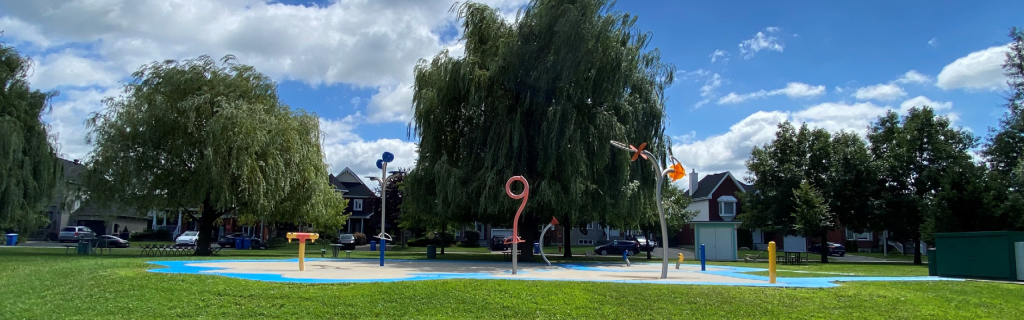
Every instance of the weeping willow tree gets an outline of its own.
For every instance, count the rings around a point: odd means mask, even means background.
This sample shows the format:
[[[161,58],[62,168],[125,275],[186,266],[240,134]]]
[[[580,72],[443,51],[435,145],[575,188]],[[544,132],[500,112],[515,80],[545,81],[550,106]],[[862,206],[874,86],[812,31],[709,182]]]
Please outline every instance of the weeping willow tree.
[[[208,255],[216,220],[230,212],[236,212],[249,220],[287,221],[326,229],[341,227],[345,201],[335,194],[327,179],[327,166],[321,146],[321,135],[317,116],[298,110],[293,110],[279,101],[275,83],[252,67],[236,63],[230,55],[219,64],[206,55],[192,60],[155,62],[139,69],[125,85],[122,96],[105,99],[106,110],[91,117],[88,122],[91,131],[88,139],[95,147],[87,163],[90,169],[87,178],[90,194],[94,197],[143,209],[181,209],[200,221],[197,255]]]
[[[49,127],[41,121],[41,115],[49,111],[49,101],[57,93],[32,90],[26,79],[30,64],[27,58],[23,57],[12,47],[0,43],[0,230],[24,230],[43,226],[48,222],[42,211],[53,199],[54,192],[61,174],[61,165],[56,156],[55,137],[49,133]]]
[[[513,21],[504,20],[499,12],[479,3],[464,3],[456,9],[464,32],[465,54],[458,58],[443,50],[430,61],[422,60],[416,68],[413,103],[414,117],[409,130],[420,138],[418,166],[406,178],[403,214],[433,217],[457,222],[476,221],[510,227],[519,202],[508,197],[503,187],[511,176],[522,175],[531,183],[530,197],[520,222],[520,234],[527,244],[535,242],[540,225],[555,217],[570,228],[598,220],[610,226],[633,226],[656,217],[654,202],[655,176],[648,161],[631,162],[629,154],[610,145],[610,139],[636,144],[647,142],[649,148],[664,157],[668,142],[664,135],[664,90],[673,80],[674,66],[662,63],[657,49],[647,50],[651,35],[635,29],[636,16],[613,11],[610,2],[598,0],[531,1]],[[569,232],[565,232],[566,256],[571,255]],[[524,259],[532,259],[532,251],[524,249]],[[516,183],[513,192],[522,192]]]

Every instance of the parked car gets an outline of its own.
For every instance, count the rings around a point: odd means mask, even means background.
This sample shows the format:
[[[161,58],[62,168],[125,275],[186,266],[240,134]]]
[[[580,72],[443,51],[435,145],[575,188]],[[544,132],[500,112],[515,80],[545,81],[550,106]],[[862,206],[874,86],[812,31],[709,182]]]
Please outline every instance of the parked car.
[[[633,255],[638,254],[641,250],[639,245],[636,241],[626,240],[615,240],[606,244],[595,247],[594,252],[600,255],[621,254],[628,251],[629,255]]]
[[[235,247],[235,239],[238,238],[244,237],[244,233],[239,232],[220,236],[217,242],[219,246],[223,248],[230,247],[232,248]]]
[[[641,251],[646,252],[653,251],[657,246],[656,242],[648,239],[642,235],[634,235],[636,236],[631,236],[626,239],[628,240],[632,240],[637,242],[639,247]]]
[[[82,226],[69,226],[61,229],[60,233],[58,235],[58,242],[76,242],[80,240],[87,240],[96,238],[96,233],[91,230],[90,228]]]
[[[198,231],[187,231],[178,236],[175,241],[175,245],[184,246],[195,246],[198,239]]]
[[[341,233],[338,237],[337,244],[340,244],[342,250],[354,250],[356,245],[355,246],[356,240],[353,234]]]
[[[504,242],[505,237],[499,236],[493,236],[490,242],[489,249],[493,251],[503,251],[507,249],[508,247]]]
[[[128,240],[125,240],[119,237],[111,235],[104,235],[98,237],[99,241],[104,242],[106,247],[117,248],[129,248],[130,244]]]
[[[846,251],[844,246],[838,243],[828,242],[830,250],[830,255],[837,255],[841,257],[845,256]],[[813,253],[821,253],[821,244],[813,244],[808,247],[808,252]]]

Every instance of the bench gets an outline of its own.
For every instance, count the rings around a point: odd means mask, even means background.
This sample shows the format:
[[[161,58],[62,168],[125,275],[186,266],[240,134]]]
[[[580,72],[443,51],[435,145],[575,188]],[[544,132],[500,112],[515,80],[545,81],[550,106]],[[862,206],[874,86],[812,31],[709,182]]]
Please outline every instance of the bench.
[[[195,255],[196,247],[158,244],[154,244],[152,245],[142,245],[140,255],[149,256],[151,255],[156,256],[162,256],[166,255],[168,256]],[[217,247],[210,247],[211,255],[216,255],[224,248]]]
[[[744,260],[746,262],[757,262],[758,259],[761,259],[761,255],[765,252],[764,251],[760,251],[759,253],[755,255],[747,254],[745,255]]]
[[[585,261],[591,260],[592,258],[595,262],[596,260],[596,256],[593,252],[592,250],[585,250]]]
[[[504,251],[502,251],[503,255],[507,261],[511,261],[511,249],[507,249]],[[519,249],[518,256],[521,256],[522,254],[522,249]]]

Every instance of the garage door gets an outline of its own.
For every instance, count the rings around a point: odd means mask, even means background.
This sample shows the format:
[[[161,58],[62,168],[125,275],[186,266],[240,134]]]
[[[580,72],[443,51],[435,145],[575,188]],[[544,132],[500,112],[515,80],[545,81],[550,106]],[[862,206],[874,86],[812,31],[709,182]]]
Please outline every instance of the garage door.
[[[698,242],[705,245],[705,255],[707,260],[734,260],[733,251],[734,247],[732,229],[728,228],[700,228]]]

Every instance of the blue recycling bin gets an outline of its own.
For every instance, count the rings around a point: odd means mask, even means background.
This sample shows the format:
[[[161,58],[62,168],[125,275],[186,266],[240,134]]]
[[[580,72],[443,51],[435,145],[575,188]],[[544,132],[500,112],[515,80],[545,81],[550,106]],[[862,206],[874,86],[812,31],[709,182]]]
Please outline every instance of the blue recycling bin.
[[[541,252],[540,246],[539,242],[535,242],[534,245],[534,254],[540,254]]]
[[[252,240],[251,238],[244,238],[243,241],[243,249],[247,250],[251,248]]]
[[[243,249],[244,244],[243,243],[243,238],[241,237],[237,237],[235,238],[234,239],[234,248],[239,250]]]
[[[9,246],[14,246],[17,244],[17,240],[18,234],[12,234],[14,233],[10,234],[6,234],[6,245]]]
[[[373,251],[377,251],[376,246],[376,241],[369,241],[370,246],[370,250]]]

